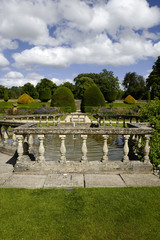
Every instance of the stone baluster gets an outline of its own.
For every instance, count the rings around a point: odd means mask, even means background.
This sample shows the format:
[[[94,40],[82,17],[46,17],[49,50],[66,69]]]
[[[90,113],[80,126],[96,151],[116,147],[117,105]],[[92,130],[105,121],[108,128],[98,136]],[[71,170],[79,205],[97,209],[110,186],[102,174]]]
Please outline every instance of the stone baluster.
[[[103,117],[103,126],[105,126],[105,117]]]
[[[110,121],[108,122],[110,122],[110,126],[112,126],[112,119],[110,117]]]
[[[18,153],[17,163],[21,162],[22,161],[23,151],[23,135],[16,135],[16,137],[18,141],[17,153]]]
[[[66,135],[59,135],[59,136],[61,140],[60,153],[61,153],[60,162],[65,163],[66,163],[66,158],[65,153],[66,155],[66,150],[65,143]]]
[[[91,125],[93,122],[93,115],[91,113]]]
[[[87,161],[87,144],[86,146],[87,135],[81,135],[82,139],[82,156],[81,161]]]
[[[16,146],[17,142],[16,139],[16,135],[15,136],[14,132],[12,138],[13,144],[11,145]]]
[[[33,144],[34,141],[33,140],[33,135],[31,133],[28,138],[29,152],[33,151],[32,150]]]
[[[8,126],[4,126],[4,144],[7,145],[8,145],[8,134],[7,129],[8,131]]]
[[[53,126],[55,126],[55,116],[53,116]]]
[[[80,124],[80,115],[77,115],[78,119],[78,124]]]
[[[42,125],[42,116],[40,116],[39,123],[39,127],[43,126]]]
[[[15,118],[13,116],[12,121],[15,122]]]
[[[150,149],[149,145],[150,135],[145,135],[144,139],[145,138],[144,156],[144,162],[146,162],[146,163],[150,162],[149,157],[149,153]]]
[[[125,129],[125,118],[123,118],[123,126]]]
[[[138,141],[138,148],[140,148],[142,146],[141,141],[142,143],[142,138],[143,137],[139,136]]]
[[[87,116],[85,114],[84,119],[84,123],[87,123]]]
[[[48,128],[48,114],[46,117],[46,125]]]
[[[123,162],[129,162],[129,156],[128,158],[129,149],[128,144],[128,140],[130,136],[131,135],[124,135],[124,149],[123,150],[124,154],[123,158]]]
[[[71,117],[71,123],[73,123],[73,114]]]
[[[43,142],[44,142],[44,135],[42,134],[43,135],[38,135],[39,143],[39,153],[38,162],[42,162],[42,164],[45,160],[44,154],[45,150]]]
[[[117,118],[116,125],[117,128],[119,125],[119,118]]]
[[[33,121],[35,124],[35,117],[33,117]]]
[[[107,140],[109,136],[107,135],[103,135],[104,142],[103,149],[103,155],[102,162],[107,162],[108,160],[108,149]]]
[[[58,116],[57,125],[57,127],[60,123],[60,116]]]

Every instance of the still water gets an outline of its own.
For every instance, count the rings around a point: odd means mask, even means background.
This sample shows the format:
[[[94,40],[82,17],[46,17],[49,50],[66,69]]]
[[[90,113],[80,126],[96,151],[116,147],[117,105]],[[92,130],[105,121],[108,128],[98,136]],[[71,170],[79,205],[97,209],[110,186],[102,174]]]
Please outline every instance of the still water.
[[[88,135],[87,140],[87,155],[88,161],[99,161],[102,159],[103,153],[103,147],[104,141],[102,135]],[[66,152],[66,159],[69,161],[80,161],[81,159],[82,154],[81,150],[82,146],[82,138],[78,135],[67,135],[65,140]],[[45,150],[45,157],[46,161],[56,161],[60,159],[60,149],[61,141],[58,135],[47,135],[45,138],[44,142]],[[107,140],[108,146],[108,156],[109,160],[114,161],[121,161],[123,156],[123,141],[122,136],[109,136],[109,139]]]

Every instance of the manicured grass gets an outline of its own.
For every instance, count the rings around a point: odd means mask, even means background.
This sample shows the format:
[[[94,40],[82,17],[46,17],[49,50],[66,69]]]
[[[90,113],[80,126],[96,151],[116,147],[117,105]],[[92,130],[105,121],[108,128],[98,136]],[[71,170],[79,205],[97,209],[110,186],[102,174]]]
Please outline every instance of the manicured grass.
[[[30,240],[86,240],[156,240],[160,240],[160,233],[159,229],[160,223],[160,215],[159,211],[160,207],[160,187],[151,187],[149,188],[116,188],[82,189],[74,189],[73,192],[68,192],[64,189],[56,189],[46,190],[42,189],[38,190],[6,189],[0,189],[0,240]]]
[[[112,108],[131,108],[139,106],[138,105],[142,106],[146,103],[142,102],[144,103],[140,102],[135,103],[137,104],[133,104],[119,103],[106,103],[106,107],[109,108],[111,108],[112,105]]]

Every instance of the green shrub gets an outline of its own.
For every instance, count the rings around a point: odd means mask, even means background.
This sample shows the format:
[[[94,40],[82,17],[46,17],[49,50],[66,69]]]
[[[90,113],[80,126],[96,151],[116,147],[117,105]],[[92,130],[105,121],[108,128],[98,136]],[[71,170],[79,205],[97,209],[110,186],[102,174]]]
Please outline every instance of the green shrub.
[[[51,92],[50,88],[43,88],[45,89],[41,89],[39,93],[39,98],[41,101],[42,102],[48,102],[51,98]]]
[[[130,95],[129,95],[124,99],[124,103],[133,104],[137,103],[136,102],[136,100]]]
[[[61,111],[68,112],[74,112],[76,111],[76,107],[73,94],[69,88],[63,86],[58,88],[57,88],[53,95],[51,102],[51,106],[54,107],[59,107],[63,110]]]
[[[4,101],[7,102],[9,98],[8,97],[8,89],[5,89],[4,92]]]
[[[116,100],[117,96],[117,93],[119,93],[115,90],[111,91],[109,91],[106,93],[105,98],[107,102],[111,103]]]
[[[90,87],[85,91],[82,101],[81,106],[81,111],[83,112],[88,111],[89,108],[93,107],[98,107],[105,106],[105,100],[103,95],[100,89],[95,85],[94,85]],[[87,106],[88,108],[86,108]]]
[[[28,104],[33,102],[35,100],[33,98],[28,95],[28,94],[25,93],[19,97],[17,101],[17,103],[22,104]]]

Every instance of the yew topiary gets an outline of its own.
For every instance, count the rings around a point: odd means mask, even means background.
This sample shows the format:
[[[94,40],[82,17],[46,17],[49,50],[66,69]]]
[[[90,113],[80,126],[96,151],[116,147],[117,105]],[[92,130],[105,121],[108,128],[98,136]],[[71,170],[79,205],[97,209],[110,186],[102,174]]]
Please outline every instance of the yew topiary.
[[[124,103],[133,104],[137,103],[136,102],[136,100],[130,95],[129,95],[124,99]]]
[[[53,95],[51,103],[52,108],[53,107],[59,107],[65,112],[74,112],[76,111],[76,107],[74,99],[74,96],[70,89],[66,87],[62,86],[62,87],[57,88]]]
[[[82,101],[81,106],[81,111],[83,112],[87,111],[85,110],[90,108],[88,107],[100,107],[105,106],[105,99],[100,89],[95,85],[94,85],[90,87],[85,91]]]
[[[33,102],[35,100],[33,98],[28,95],[28,94],[25,93],[19,97],[17,101],[17,103],[22,104],[28,104]]]

